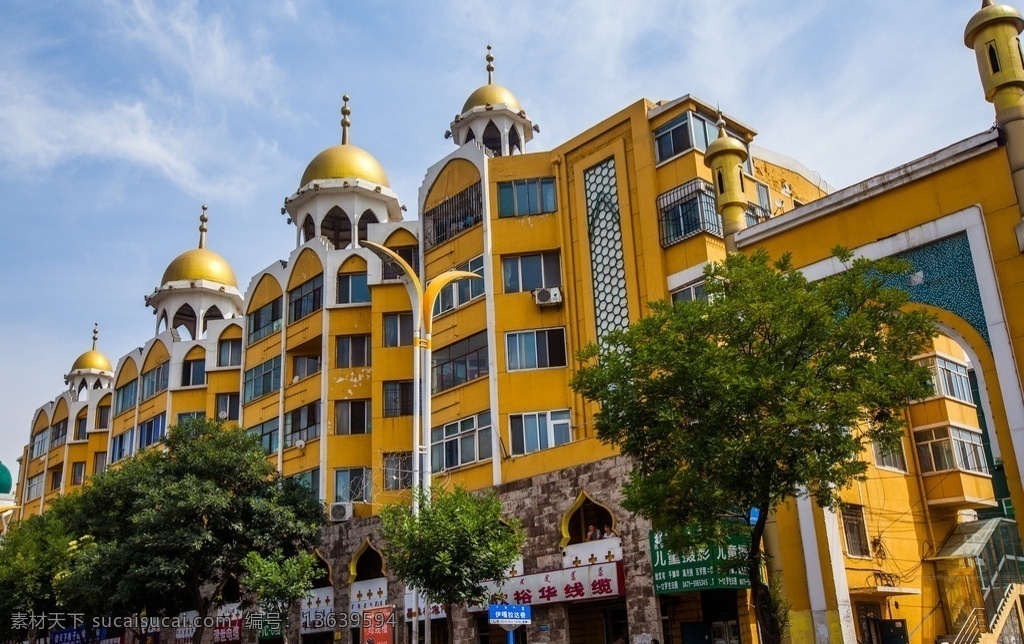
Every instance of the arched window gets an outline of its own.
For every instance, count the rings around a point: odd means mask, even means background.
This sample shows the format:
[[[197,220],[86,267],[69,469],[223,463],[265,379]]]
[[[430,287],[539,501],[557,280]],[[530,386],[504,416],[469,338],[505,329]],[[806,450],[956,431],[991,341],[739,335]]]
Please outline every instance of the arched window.
[[[303,243],[308,242],[316,236],[316,230],[314,221],[311,215],[307,214],[304,219],[302,225]]]
[[[197,317],[195,311],[189,304],[185,304],[176,311],[173,319],[171,328],[177,330],[182,340],[191,340],[196,338],[197,322]]]
[[[483,144],[488,149],[496,156],[502,156],[502,148],[501,135],[500,131],[493,121],[489,121],[483,133]]]
[[[352,239],[352,225],[348,214],[338,207],[335,207],[330,210],[321,223],[321,234],[329,240],[333,244],[336,249],[346,248],[350,246]]]
[[[609,531],[615,532],[615,519],[610,510],[604,506],[593,501],[586,492],[581,492],[577,500],[570,509],[562,524],[563,535],[562,544],[564,546],[602,538]]]
[[[350,583],[356,581],[364,581],[370,579],[380,578],[385,576],[383,564],[383,559],[379,552],[367,541],[360,550],[356,553],[354,562],[350,569],[351,574]]]
[[[988,56],[991,69],[993,74],[1000,72],[1000,66],[996,49],[994,42],[989,42],[987,48]]]
[[[522,146],[518,130],[518,128],[514,127],[509,131],[509,150],[510,156],[515,150],[522,154]]]
[[[217,306],[213,306],[205,312],[202,325],[202,338],[206,337],[207,328],[209,320],[219,320],[224,319],[224,316]]]
[[[360,243],[367,239],[368,231],[368,227],[370,223],[379,223],[377,216],[370,210],[366,210],[361,216],[358,222],[357,229],[357,241]]]

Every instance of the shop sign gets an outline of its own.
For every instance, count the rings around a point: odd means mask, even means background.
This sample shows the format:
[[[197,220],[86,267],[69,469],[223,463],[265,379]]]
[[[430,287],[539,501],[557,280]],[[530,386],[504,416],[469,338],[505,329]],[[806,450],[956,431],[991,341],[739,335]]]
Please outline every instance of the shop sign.
[[[349,613],[358,613],[371,608],[378,608],[387,605],[388,593],[387,577],[382,577],[373,579],[357,581],[350,585],[350,600]]]
[[[499,582],[489,582],[485,584],[489,594],[489,604],[499,604],[540,605],[616,597],[624,594],[624,587],[621,562],[612,562],[513,577]],[[467,608],[471,611],[481,611],[488,608],[484,604],[470,604]]]
[[[237,604],[230,604],[220,609],[213,631],[215,644],[240,644],[242,637],[242,615]]]
[[[393,644],[394,638],[394,609],[391,605],[368,609],[363,612],[361,644]]]
[[[48,642],[51,644],[83,644],[86,640],[86,633],[90,630],[83,626],[77,628],[73,627],[59,630],[51,631]],[[95,642],[99,642],[107,638],[107,629],[102,627],[94,629],[91,641]]]
[[[745,589],[750,587],[746,569],[719,570],[718,563],[744,556],[749,548],[749,538],[743,537],[731,538],[727,547],[716,547],[693,552],[683,555],[675,553],[664,547],[662,533],[651,531],[650,542],[654,586],[656,594],[668,594],[698,590],[721,589]]]
[[[495,625],[510,626],[527,625],[532,623],[531,605],[498,605],[492,604],[488,606],[488,619],[489,623]]]
[[[412,622],[415,616],[418,622],[423,620],[423,614],[429,610],[431,619],[441,619],[447,617],[444,607],[440,604],[430,602],[424,594],[419,595],[418,609],[414,607],[415,594],[412,592],[406,592],[404,599],[405,613],[405,622]],[[429,609],[427,607],[429,603]]]
[[[334,590],[332,586],[313,589],[310,595],[302,601],[300,615],[300,633],[305,634],[329,631],[333,631],[335,623]]]

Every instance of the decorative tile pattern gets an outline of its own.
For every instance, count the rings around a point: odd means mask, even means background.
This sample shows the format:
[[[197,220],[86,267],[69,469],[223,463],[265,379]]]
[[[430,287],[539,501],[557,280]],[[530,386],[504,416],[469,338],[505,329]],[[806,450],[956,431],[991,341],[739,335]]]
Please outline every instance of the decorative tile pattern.
[[[584,189],[586,197],[587,218],[591,263],[590,269],[595,303],[595,314],[598,338],[611,331],[626,328],[629,324],[623,246],[614,157],[584,171]]]
[[[890,277],[887,286],[905,289],[909,294],[911,301],[934,306],[950,311],[967,321],[984,339],[987,345],[991,346],[983,304],[974,269],[971,250],[966,233],[961,233],[901,253],[896,256],[907,261],[913,266],[910,275]]]

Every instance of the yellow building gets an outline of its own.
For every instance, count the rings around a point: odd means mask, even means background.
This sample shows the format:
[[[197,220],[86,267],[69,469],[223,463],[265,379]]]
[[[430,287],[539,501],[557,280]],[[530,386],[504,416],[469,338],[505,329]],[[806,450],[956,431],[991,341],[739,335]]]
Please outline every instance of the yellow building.
[[[156,335],[112,365],[95,348],[80,356],[65,379],[70,388],[37,411],[21,465],[17,501],[27,517],[104,467],[160,441],[167,427],[194,414],[237,423],[259,438],[282,474],[302,480],[325,502],[330,523],[321,552],[330,573],[313,599],[356,611],[386,604],[398,605],[409,629],[430,611],[435,635],[445,626],[439,607],[424,607],[388,574],[377,548],[375,514],[387,503],[406,502],[417,479],[498,491],[508,513],[523,521],[528,540],[507,584],[494,593],[533,606],[533,622],[520,641],[608,643],[625,634],[634,642],[758,642],[743,576],[714,574],[661,549],[659,537],[620,506],[629,463],[595,438],[594,409],[568,388],[577,349],[640,318],[650,300],[700,298],[705,264],[763,247],[775,258],[788,250],[804,273],[816,280],[843,270],[829,253],[836,243],[868,257],[901,256],[915,268],[908,280],[894,284],[937,315],[942,333],[924,360],[934,370],[935,396],[911,404],[902,450],[864,452],[869,474],[844,493],[841,511],[822,510],[804,498],[791,499],[772,514],[766,539],[771,568],[791,606],[791,642],[933,642],[947,633],[1019,627],[1020,530],[1009,518],[1024,499],[1018,454],[1024,454],[1024,402],[1019,375],[1024,365],[1024,61],[1018,39],[1024,20],[1014,8],[986,1],[967,26],[964,43],[976,51],[985,97],[996,105],[997,127],[838,192],[794,160],[754,145],[754,129],[689,94],[670,101],[639,100],[547,152],[528,149],[538,129],[512,91],[494,83],[493,57],[487,53],[487,82],[471,93],[445,133],[456,149],[428,168],[410,219],[374,156],[349,142],[348,96],[342,109],[342,141],[312,158],[280,213],[296,226],[295,249],[251,278],[243,294],[227,261],[206,248],[206,214],[202,214],[199,246],[176,257],[147,301],[157,315]],[[504,636],[476,606],[455,608],[455,641],[484,643]],[[422,297],[394,256],[403,259],[425,284],[454,268],[480,276],[426,289],[437,300],[421,320]],[[358,631],[310,627],[301,630],[304,641],[358,641]],[[588,539],[591,525],[607,538]]]

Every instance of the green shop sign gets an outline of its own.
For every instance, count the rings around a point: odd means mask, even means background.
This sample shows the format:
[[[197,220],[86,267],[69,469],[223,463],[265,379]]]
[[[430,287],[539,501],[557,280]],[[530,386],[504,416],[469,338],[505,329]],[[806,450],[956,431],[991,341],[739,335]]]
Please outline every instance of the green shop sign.
[[[719,570],[718,563],[743,556],[749,548],[749,538],[739,537],[730,539],[728,547],[717,547],[681,555],[666,549],[663,544],[662,533],[651,531],[649,535],[654,584],[656,594],[669,594],[699,590],[722,589],[743,589],[751,587],[745,569]]]

